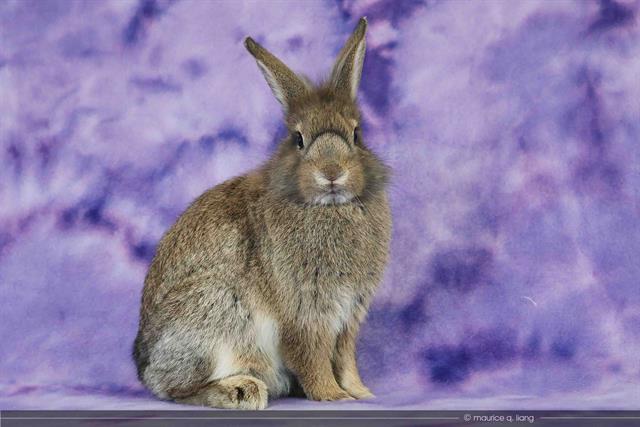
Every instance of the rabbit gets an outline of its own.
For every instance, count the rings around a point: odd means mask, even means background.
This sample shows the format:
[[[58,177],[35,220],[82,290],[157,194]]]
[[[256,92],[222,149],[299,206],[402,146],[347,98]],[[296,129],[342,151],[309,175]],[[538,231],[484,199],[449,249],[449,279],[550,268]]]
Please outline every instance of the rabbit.
[[[362,18],[339,54],[328,81],[317,86],[299,76],[249,36],[243,41],[283,109],[289,134],[262,167],[211,188],[194,201],[161,239],[144,282],[139,328],[133,352],[140,381],[159,398],[185,404],[234,409],[265,409],[269,399],[285,396],[298,396],[320,401],[364,399],[374,397],[361,380],[356,363],[356,337],[387,263],[392,225],[386,187],[390,171],[363,142],[356,97],[365,53],[366,18]]]

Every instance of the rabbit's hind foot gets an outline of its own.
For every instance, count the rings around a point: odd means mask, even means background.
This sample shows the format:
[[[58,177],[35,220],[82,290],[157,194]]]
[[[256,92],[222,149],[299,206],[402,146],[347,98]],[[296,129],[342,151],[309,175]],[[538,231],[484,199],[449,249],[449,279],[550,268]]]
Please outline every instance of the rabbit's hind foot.
[[[252,376],[246,375],[234,375],[229,377],[210,382],[200,389],[192,396],[176,399],[177,403],[205,406],[216,408],[233,409],[258,410],[265,409],[268,401],[268,394],[267,387],[263,381]]]

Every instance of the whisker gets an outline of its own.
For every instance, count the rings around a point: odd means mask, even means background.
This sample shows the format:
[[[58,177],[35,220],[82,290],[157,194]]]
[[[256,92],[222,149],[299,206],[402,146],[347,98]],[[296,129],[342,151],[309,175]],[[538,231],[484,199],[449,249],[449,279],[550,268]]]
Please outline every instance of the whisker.
[[[369,213],[368,209],[364,203],[358,196],[354,194],[354,198],[359,202],[361,207],[365,212],[366,214],[370,214]]]

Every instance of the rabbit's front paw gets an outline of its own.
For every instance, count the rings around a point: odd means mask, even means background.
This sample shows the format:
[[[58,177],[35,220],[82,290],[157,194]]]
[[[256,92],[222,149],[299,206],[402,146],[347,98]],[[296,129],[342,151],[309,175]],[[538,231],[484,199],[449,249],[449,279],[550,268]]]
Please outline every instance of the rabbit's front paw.
[[[351,400],[355,399],[348,393],[336,385],[335,387],[327,387],[315,389],[311,391],[307,392],[307,397],[312,400],[323,401]]]
[[[348,369],[343,372],[339,377],[339,381],[338,382],[341,387],[352,396],[357,399],[369,399],[375,397],[373,393],[363,384],[359,374],[355,365],[352,369]]]
[[[375,398],[375,395],[365,386],[361,383],[353,383],[355,384],[343,385],[343,386],[350,395],[356,399],[368,399]]]

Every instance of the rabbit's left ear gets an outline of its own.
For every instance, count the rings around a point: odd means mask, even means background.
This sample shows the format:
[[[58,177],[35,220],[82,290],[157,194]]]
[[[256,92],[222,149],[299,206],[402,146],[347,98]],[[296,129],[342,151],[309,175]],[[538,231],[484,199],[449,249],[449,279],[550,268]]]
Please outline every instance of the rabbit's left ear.
[[[306,82],[298,76],[281,61],[267,50],[248,36],[244,42],[246,48],[255,59],[267,82],[276,98],[282,105],[286,114],[292,101],[308,93],[309,88]]]
[[[366,47],[365,39],[367,24],[367,20],[363,17],[359,21],[354,31],[340,52],[332,71],[330,81],[331,85],[338,91],[346,95],[355,100],[361,76]]]

